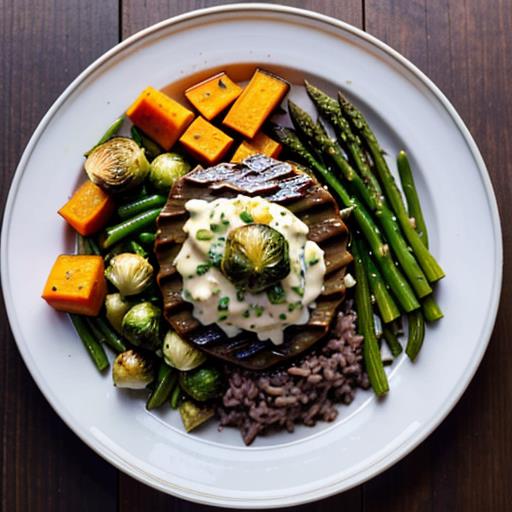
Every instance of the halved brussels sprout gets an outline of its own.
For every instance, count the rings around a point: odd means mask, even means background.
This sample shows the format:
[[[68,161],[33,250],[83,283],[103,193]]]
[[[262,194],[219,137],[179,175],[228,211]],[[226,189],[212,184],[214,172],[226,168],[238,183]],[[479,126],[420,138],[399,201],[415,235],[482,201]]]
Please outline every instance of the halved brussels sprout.
[[[149,302],[142,302],[132,307],[125,315],[122,322],[122,334],[133,344],[151,350],[156,350],[160,345],[160,332],[161,310]]]
[[[152,162],[150,166],[149,180],[155,188],[160,192],[168,192],[174,183],[191,169],[191,165],[185,160],[183,156],[177,153],[165,153],[156,157]]]
[[[220,393],[222,385],[222,374],[216,367],[202,367],[191,371],[181,373],[179,379],[180,386],[192,399],[199,401],[206,401],[215,397]]]
[[[189,400],[187,400],[180,405],[179,410],[185,430],[189,432],[196,428],[214,416],[214,411],[212,407],[201,406]]]
[[[84,165],[86,173],[91,181],[106,191],[112,193],[120,193],[134,187],[142,182],[149,173],[150,165],[144,154],[144,150],[138,146],[136,142],[129,138],[125,137],[114,137],[94,148],[87,158]]]
[[[105,271],[105,276],[119,291],[124,296],[135,295],[141,293],[144,289],[150,285],[153,275],[153,267],[146,259],[138,254],[130,253],[122,253],[113,257],[110,261],[109,265]]]
[[[231,230],[228,234],[224,253],[221,264],[221,270],[237,287],[253,293],[257,293],[285,278],[290,273],[289,250],[288,242],[281,233],[267,225],[261,224],[249,224]]]
[[[107,294],[105,298],[105,303],[106,317],[111,325],[118,333],[122,334],[122,322],[123,318],[127,311],[131,308],[132,304],[123,298],[123,296],[119,293]]]
[[[154,380],[154,375],[152,361],[140,353],[133,350],[128,350],[119,354],[115,359],[112,370],[113,382],[116,387],[134,389],[143,389]]]
[[[206,356],[203,352],[187,343],[175,332],[171,330],[165,336],[163,344],[163,355],[167,364],[181,371],[188,371],[196,368],[206,361]]]

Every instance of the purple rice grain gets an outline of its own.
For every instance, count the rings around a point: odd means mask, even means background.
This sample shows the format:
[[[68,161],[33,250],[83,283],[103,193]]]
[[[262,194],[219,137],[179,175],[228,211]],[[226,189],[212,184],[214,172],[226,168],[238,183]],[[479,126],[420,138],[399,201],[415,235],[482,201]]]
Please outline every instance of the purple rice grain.
[[[362,337],[356,334],[355,327],[356,315],[351,309],[346,312],[340,312],[330,338],[315,350],[288,367],[262,372],[256,372],[231,366],[225,367],[228,386],[217,409],[221,428],[228,426],[239,428],[245,444],[250,445],[258,435],[277,430],[293,431],[296,423],[313,426],[319,421],[331,422],[335,420],[338,413],[337,404],[349,404],[353,401],[356,388],[369,388],[368,378],[363,368]]]

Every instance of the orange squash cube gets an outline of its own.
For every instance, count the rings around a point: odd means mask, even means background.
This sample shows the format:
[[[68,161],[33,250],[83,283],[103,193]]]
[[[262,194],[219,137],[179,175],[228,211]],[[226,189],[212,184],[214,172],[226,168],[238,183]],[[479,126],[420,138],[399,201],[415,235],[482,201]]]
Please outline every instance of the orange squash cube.
[[[185,91],[185,95],[191,103],[207,120],[211,120],[231,104],[242,92],[242,88],[234,82],[223,72],[222,72],[195,85],[189,88]]]
[[[59,255],[51,270],[43,291],[42,297],[50,305],[57,310],[89,316],[98,316],[104,301],[107,289],[104,273],[104,262],[102,256],[90,255]]]
[[[170,149],[193,119],[195,114],[162,92],[157,90],[152,87],[147,87],[139,96],[126,112],[126,114],[134,124],[166,150]]]
[[[285,80],[264,70],[258,69],[252,77],[249,83],[235,102],[223,120],[223,124],[238,132],[247,138],[252,139],[259,130],[265,121],[280,103],[288,91],[290,86]]]
[[[105,226],[114,210],[115,204],[112,198],[98,186],[88,180],[78,188],[69,200],[58,212],[77,232],[84,236],[87,236],[97,232]]]
[[[237,163],[241,162],[247,157],[257,153],[260,153],[273,158],[278,158],[282,148],[281,144],[273,140],[262,132],[260,132],[250,141],[244,141],[240,144],[230,162]]]
[[[218,163],[222,159],[229,149],[233,142],[233,139],[201,117],[197,117],[182,136],[179,140],[182,144],[195,158],[204,163],[211,165]]]

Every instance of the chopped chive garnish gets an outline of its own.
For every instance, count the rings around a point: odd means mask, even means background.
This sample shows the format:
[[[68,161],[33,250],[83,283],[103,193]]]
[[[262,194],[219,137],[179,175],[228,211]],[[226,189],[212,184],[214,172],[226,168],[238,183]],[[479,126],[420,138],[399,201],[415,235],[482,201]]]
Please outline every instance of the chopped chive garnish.
[[[212,239],[213,238],[213,234],[210,230],[202,229],[201,229],[196,232],[196,239],[202,241],[207,241]]]
[[[252,216],[248,211],[245,210],[240,213],[240,218],[243,222],[248,223],[252,223],[254,220]]]
[[[214,251],[215,247],[211,247],[208,253],[208,258],[212,266],[219,267],[220,267],[222,259],[222,253],[215,250]]]
[[[281,284],[277,284],[268,288],[266,292],[269,300],[271,304],[283,304],[286,300],[285,292]]]
[[[250,314],[250,311],[249,310],[245,310],[242,314],[243,318],[249,318]]]
[[[240,289],[237,289],[236,296],[238,301],[242,302],[243,300],[244,302],[245,294],[244,290]]]
[[[219,315],[218,320],[221,321],[225,321],[228,317],[227,313],[221,313],[223,314]]]
[[[284,320],[288,319],[287,318],[286,314],[282,313],[279,315],[279,319],[284,321]]]
[[[196,274],[200,276],[205,274],[210,268],[211,267],[211,263],[207,262],[209,263],[199,264],[196,268]]]
[[[224,311],[228,310],[230,299],[228,296],[225,296],[218,300],[218,310],[220,311]]]
[[[301,307],[302,303],[300,302],[295,302],[293,303],[289,303],[288,306],[288,312],[292,312],[296,309],[300,307]]]
[[[315,258],[311,259],[308,263],[309,266],[313,266],[319,262],[320,261],[319,258]]]
[[[304,295],[304,288],[302,287],[298,287],[292,287],[292,289],[295,293],[301,297],[305,296]]]
[[[192,300],[192,296],[189,290],[188,289],[184,289],[183,291],[183,295],[184,299],[190,301]]]
[[[252,308],[254,308],[255,314],[258,318],[262,316],[264,311],[264,309],[263,307],[259,305],[256,305]]]

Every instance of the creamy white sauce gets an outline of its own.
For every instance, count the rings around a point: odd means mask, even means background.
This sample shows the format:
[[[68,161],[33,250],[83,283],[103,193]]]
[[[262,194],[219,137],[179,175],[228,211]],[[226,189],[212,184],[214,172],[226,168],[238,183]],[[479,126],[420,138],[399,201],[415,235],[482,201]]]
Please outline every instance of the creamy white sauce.
[[[183,299],[193,304],[195,317],[204,325],[215,323],[230,337],[236,336],[242,330],[255,332],[260,340],[270,339],[276,346],[283,342],[283,331],[287,326],[303,324],[308,321],[313,302],[322,291],[325,272],[324,252],[316,243],[307,239],[308,227],[286,208],[259,197],[249,197],[241,195],[234,199],[221,198],[211,202],[194,199],[184,205],[191,216],[183,228],[188,236],[174,262],[183,280]],[[224,252],[226,237],[229,230],[246,225],[243,212],[248,212],[255,223],[266,224],[281,233],[289,244],[290,273],[281,282],[285,295],[284,304],[271,304],[266,292],[256,293],[245,292],[242,296],[235,286],[212,262],[219,261]]]

